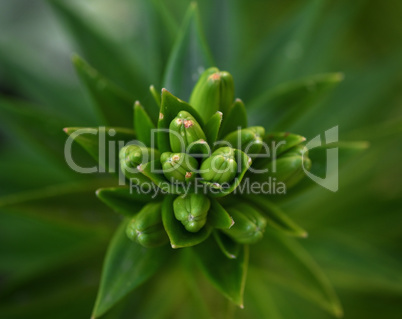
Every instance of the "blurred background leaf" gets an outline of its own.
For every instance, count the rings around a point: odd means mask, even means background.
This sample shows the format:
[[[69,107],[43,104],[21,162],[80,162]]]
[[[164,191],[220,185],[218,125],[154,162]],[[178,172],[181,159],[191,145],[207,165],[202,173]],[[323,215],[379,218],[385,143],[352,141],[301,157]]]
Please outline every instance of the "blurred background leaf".
[[[177,95],[184,100],[189,87],[181,87],[187,73],[179,59],[191,59],[191,46],[203,47],[205,38],[217,67],[231,72],[235,79],[237,95],[249,106],[249,123],[266,126],[268,132],[276,127],[311,138],[338,124],[341,141],[369,141],[370,147],[343,158],[339,190],[335,194],[312,184],[301,192],[297,189],[285,199],[273,199],[280,209],[309,233],[309,238],[298,241],[323,270],[339,296],[346,318],[401,319],[402,286],[401,225],[402,192],[400,185],[401,171],[402,65],[400,58],[402,52],[401,1],[353,1],[205,0],[198,3],[199,21],[191,20],[197,15],[193,6],[187,17],[191,27],[180,38],[180,28],[191,1],[173,0],[110,1],[15,0],[0,2],[0,211],[0,315],[6,318],[89,318],[95,299],[103,257],[120,217],[95,198],[95,188],[116,186],[101,173],[89,179],[70,170],[64,161],[62,127],[97,126],[100,119],[71,65],[71,54],[76,51],[104,75],[145,105],[155,105],[148,88],[153,83],[158,90],[162,88],[163,76],[172,78],[175,69],[182,72],[174,85]],[[175,262],[163,272],[119,303],[105,318],[128,318],[134,312],[143,318],[188,318],[190,311],[193,318],[229,318],[331,318],[328,314],[274,279],[267,283],[250,267],[245,293],[244,311],[233,309],[199,276],[189,275]],[[276,109],[269,109],[272,95],[283,83],[302,83],[303,79],[341,71],[345,80],[309,104],[303,105],[304,96],[281,100]],[[250,259],[258,257],[281,261],[280,256],[268,243],[250,248]],[[296,101],[309,110],[281,120],[285,108],[295,107]],[[73,150],[80,163],[92,163],[90,158],[78,147]],[[196,71],[201,60],[206,66],[210,61],[206,48],[192,68]]]

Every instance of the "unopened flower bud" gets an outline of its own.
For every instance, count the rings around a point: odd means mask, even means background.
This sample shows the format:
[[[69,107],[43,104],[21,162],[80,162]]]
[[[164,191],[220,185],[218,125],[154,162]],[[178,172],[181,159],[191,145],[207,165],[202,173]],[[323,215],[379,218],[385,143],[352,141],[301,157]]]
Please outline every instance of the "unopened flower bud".
[[[173,204],[175,218],[180,221],[188,232],[197,232],[206,224],[207,218],[207,214],[209,210],[210,206],[210,201],[206,195],[199,193],[190,193],[192,194],[183,195],[176,198]]]
[[[263,138],[265,134],[265,128],[257,126],[255,127],[250,127],[245,129],[239,130],[233,132],[228,134],[223,140],[230,143],[231,147],[241,150],[252,157],[260,153],[263,143]]]
[[[238,166],[235,157],[235,153],[233,149],[229,147],[221,147],[212,153],[211,157],[207,158],[202,164],[200,173],[202,178],[206,181],[219,184],[228,183],[232,181],[237,174]]]
[[[126,234],[131,240],[136,241],[143,246],[148,248],[160,246],[168,242],[168,237],[163,226],[161,214],[161,203],[150,203],[145,206],[142,209],[128,224],[126,230]]]
[[[198,112],[205,122],[214,114],[218,111],[220,111],[225,115],[233,103],[234,97],[234,82],[232,76],[227,72],[220,72],[216,67],[208,69],[202,74],[195,87],[190,98],[190,103]]]
[[[286,152],[282,154],[277,158],[267,163],[263,168],[268,169],[268,172],[261,174],[256,174],[255,177],[258,181],[266,181],[270,178],[275,178],[275,183],[281,182],[285,184],[288,189],[298,183],[305,175],[304,170],[311,170],[311,161],[308,157],[308,153],[307,150],[304,154],[304,145],[299,145],[292,148]]]
[[[230,229],[226,229],[222,230],[225,234],[232,238],[236,242],[244,244],[251,244],[256,242],[262,238],[265,230],[266,224],[266,219],[257,211],[253,208],[248,205],[244,205],[240,204],[233,208],[226,209],[233,219],[234,225]]]
[[[161,155],[161,161],[164,174],[167,179],[173,183],[184,182],[186,183],[194,181],[196,177],[196,172],[195,172],[198,168],[198,164],[197,160],[190,156],[184,153],[176,153],[166,152]]]
[[[119,153],[120,165],[121,169],[123,173],[127,178],[140,181],[148,179],[139,172],[137,167],[142,164],[152,161],[159,157],[159,151],[151,148],[148,148],[136,145],[127,145],[121,149]]]
[[[178,113],[177,117],[172,120],[169,127],[170,132],[169,135],[170,140],[171,150],[176,153],[181,152],[185,152],[190,145],[197,141],[206,141],[206,137],[204,132],[199,124],[191,114],[185,111],[182,111]]]

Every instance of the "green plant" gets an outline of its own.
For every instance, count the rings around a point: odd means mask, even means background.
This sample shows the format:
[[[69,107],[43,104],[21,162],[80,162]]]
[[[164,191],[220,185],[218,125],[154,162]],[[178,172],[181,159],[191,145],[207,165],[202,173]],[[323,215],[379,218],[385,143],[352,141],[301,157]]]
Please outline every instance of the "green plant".
[[[397,83],[398,57],[391,57],[367,78],[348,82],[329,99],[324,100],[344,77],[338,73],[311,74],[336,68],[328,60],[329,54],[325,49],[325,39],[332,38],[359,7],[341,2],[330,10],[319,1],[312,1],[296,11],[266,42],[249,37],[252,27],[238,20],[243,9],[256,21],[264,18],[261,8],[242,1],[218,1],[217,22],[229,11],[230,29],[214,28],[209,39],[213,53],[208,49],[195,4],[191,4],[181,27],[177,25],[174,11],[182,13],[184,5],[159,1],[136,1],[125,3],[147,16],[138,20],[147,35],[136,43],[146,43],[146,49],[121,45],[83,17],[83,13],[61,0],[48,1],[73,35],[89,64],[75,54],[73,61],[77,73],[95,108],[81,98],[75,86],[67,80],[60,84],[63,72],[50,77],[34,70],[35,61],[22,58],[22,50],[10,46],[0,48],[0,59],[5,62],[3,71],[23,96],[43,104],[40,108],[9,97],[1,97],[0,112],[7,146],[2,167],[2,209],[2,262],[0,270],[6,277],[0,311],[6,318],[47,317],[87,317],[96,294],[105,247],[109,245],[93,316],[118,317],[201,317],[297,317],[322,318],[327,315],[304,301],[309,299],[337,317],[342,313],[340,303],[324,273],[328,273],[346,308],[346,317],[379,315],[364,309],[365,296],[375,298],[400,297],[400,258],[390,259],[391,252],[398,252],[398,245],[391,243],[400,237],[395,216],[388,223],[377,216],[382,207],[397,212],[401,194],[380,179],[392,180],[393,173],[386,166],[376,171],[376,201],[367,197],[368,188],[358,188],[371,180],[364,172],[371,169],[386,150],[394,149],[396,133],[400,131],[400,120],[366,128],[378,121],[381,103],[370,113],[367,100],[377,98],[385,103],[397,97],[378,83]],[[259,140],[271,141],[286,140],[292,149],[283,149],[276,162],[283,173],[280,179],[292,186],[286,195],[252,196],[225,193],[221,198],[158,194],[156,199],[142,194],[130,194],[126,188],[117,187],[117,179],[106,172],[114,169],[105,155],[116,145],[108,142],[129,141],[135,136],[145,144],[142,148],[128,147],[114,158],[128,177],[137,178],[141,185],[151,180],[161,188],[165,177],[179,180],[195,167],[175,167],[173,154],[180,153],[173,136],[162,136],[157,150],[152,149],[150,131],[157,124],[160,104],[168,114],[162,126],[169,127],[174,119],[200,123],[200,129],[189,132],[180,124],[171,128],[187,134],[187,143],[224,138],[234,144],[239,141],[233,131],[242,126],[239,153],[245,155],[235,164],[245,168],[248,162],[243,145],[257,141],[250,155],[253,165],[270,166],[251,154],[260,152]],[[300,174],[289,174],[289,167],[296,163],[300,169],[302,136],[310,138],[338,124],[342,140],[369,139],[374,146],[367,152],[367,142],[338,142],[341,167],[341,187],[337,194],[328,192]],[[76,174],[65,164],[63,126],[70,136],[79,132],[75,139],[100,163],[99,174]],[[237,95],[244,98],[246,107],[230,93],[218,95],[208,94],[217,87],[205,85],[203,78],[196,84],[202,66],[207,77],[217,73],[214,65],[232,72]],[[163,167],[171,165],[177,170],[155,176],[142,160],[147,153],[161,158]],[[205,282],[202,272],[235,304],[242,305],[248,255],[247,244],[257,241],[250,246],[250,262],[243,310],[238,310]],[[312,173],[323,177],[326,146],[310,151]],[[383,254],[365,245],[378,224],[389,230],[377,244],[390,252]],[[94,167],[91,159],[73,142],[73,162],[84,168]],[[209,185],[232,180],[234,174],[224,176],[200,175]],[[388,318],[399,317],[392,298],[389,308],[381,307],[381,314]],[[197,223],[190,223],[185,208],[197,202]],[[161,102],[156,88],[165,88],[200,111],[200,115],[164,89]],[[234,85],[228,73],[223,73],[219,92]],[[236,158],[231,150],[221,153],[215,155],[224,163]],[[96,195],[114,210],[128,217],[124,221],[96,199]],[[325,33],[311,36],[318,20]],[[311,235],[304,246],[292,237],[307,237],[306,228]],[[99,154],[99,135],[106,139],[106,148]],[[225,230],[209,236],[211,223]],[[160,212],[169,209],[170,220],[160,221]],[[327,269],[322,272],[308,252],[312,253]],[[219,106],[228,124],[220,124]],[[211,210],[223,218],[211,222]],[[355,119],[348,116],[348,106],[356,111]],[[205,143],[195,143],[196,150],[204,150]],[[397,163],[391,153],[386,159],[390,164]],[[193,246],[173,251],[166,242],[176,247]],[[201,10],[216,5],[206,1]],[[302,135],[274,133],[285,131],[297,132]],[[159,246],[146,249],[128,238],[147,246]],[[129,172],[140,164],[141,172]],[[325,12],[326,21],[320,20],[320,12]],[[263,174],[259,183],[271,176]],[[331,118],[338,111],[340,119]],[[237,169],[231,161],[232,172]]]

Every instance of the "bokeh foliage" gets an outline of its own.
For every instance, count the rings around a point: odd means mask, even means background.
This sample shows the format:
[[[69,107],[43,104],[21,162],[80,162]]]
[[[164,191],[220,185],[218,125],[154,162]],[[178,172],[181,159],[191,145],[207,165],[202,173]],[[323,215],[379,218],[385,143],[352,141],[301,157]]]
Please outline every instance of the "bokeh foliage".
[[[402,100],[401,25],[402,5],[400,1],[242,1],[208,0],[199,2],[200,19],[210,51],[210,63],[232,73],[237,84],[236,91],[249,108],[251,124],[262,125],[269,131],[274,126],[311,138],[338,124],[342,141],[360,140],[370,142],[370,147],[359,152],[350,147],[342,150],[339,192],[333,193],[307,182],[306,189],[296,188],[279,206],[309,232],[309,237],[294,244],[284,243],[273,235],[250,249],[251,264],[246,289],[244,311],[231,309],[215,290],[188,269],[179,268],[176,261],[192,257],[183,252],[165,264],[166,270],[130,295],[104,318],[132,317],[133,309],[144,318],[188,318],[189,313],[198,318],[221,317],[232,311],[240,318],[326,318],[331,316],[305,299],[327,305],[317,294],[312,282],[306,281],[305,270],[297,265],[284,247],[302,254],[307,251],[332,282],[343,305],[345,318],[400,318],[402,314],[401,197],[401,162]],[[104,124],[80,83],[71,63],[71,52],[77,52],[133,98],[152,104],[152,97],[146,91],[151,83],[159,89],[167,80],[164,73],[171,50],[178,46],[177,37],[192,39],[192,34],[180,34],[179,30],[190,1],[126,0],[112,1],[14,0],[0,2],[0,159],[0,318],[84,318],[90,315],[98,286],[103,257],[108,243],[121,220],[95,198],[94,191],[101,186],[113,186],[114,181],[104,174],[84,176],[72,172],[64,161],[63,148],[66,137],[61,129],[67,126],[87,126]],[[312,100],[301,86],[300,96],[290,101],[275,100],[275,93],[283,88],[280,83],[295,87],[306,81],[316,88],[317,72],[325,79],[339,78],[338,72],[343,72],[344,80],[338,87],[324,86],[323,94]],[[298,111],[296,118],[274,111],[282,105],[290,104]],[[74,152],[81,163],[92,163],[90,158],[77,146]],[[179,57],[167,67],[180,68]],[[195,33],[199,25],[189,29]]]

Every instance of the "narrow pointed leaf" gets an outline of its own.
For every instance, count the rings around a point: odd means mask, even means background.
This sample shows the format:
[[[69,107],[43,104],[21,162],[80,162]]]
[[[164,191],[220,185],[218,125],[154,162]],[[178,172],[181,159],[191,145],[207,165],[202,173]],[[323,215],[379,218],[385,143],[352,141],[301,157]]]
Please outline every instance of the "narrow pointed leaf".
[[[168,62],[164,77],[163,86],[175,95],[180,97],[185,100],[189,99],[192,90],[201,72],[209,67],[213,65],[212,59],[202,31],[198,15],[198,8],[196,3],[191,3],[186,15],[180,32],[174,46]]]
[[[175,196],[171,195],[167,195],[163,201],[162,212],[162,218],[165,229],[169,237],[172,248],[180,248],[193,246],[199,244],[208,238],[211,232],[211,228],[207,225],[202,228],[202,229],[195,233],[189,232],[185,229],[181,222],[176,219],[174,215],[173,206],[173,201]]]
[[[226,297],[235,304],[243,308],[243,296],[247,271],[248,265],[248,258],[249,250],[247,245],[242,245],[240,252],[235,260],[228,258],[223,254],[214,240],[211,239],[203,243],[192,248],[195,256],[203,272],[213,285]]]
[[[157,109],[160,110],[161,100],[161,95],[156,89],[154,85],[151,85],[149,89],[152,96],[156,105],[157,105]]]
[[[112,126],[132,128],[132,106],[134,102],[134,98],[128,93],[111,82],[99,73],[86,62],[78,56],[74,55],[72,60],[78,75],[82,83],[86,88],[98,112],[102,119],[102,124]]]
[[[82,98],[80,87],[71,84],[71,80],[54,72],[58,68],[49,63],[48,57],[41,52],[27,49],[29,44],[22,46],[17,45],[15,46],[11,45],[14,41],[4,43],[0,39],[0,63],[2,68],[3,78],[7,78],[7,82],[14,90],[18,90],[22,96],[50,108],[61,117],[68,120],[73,121],[74,125],[93,125],[96,123],[94,113],[90,108],[86,100]]]
[[[134,131],[124,128],[109,127],[89,128],[70,127],[63,130],[70,136],[71,140],[65,143],[71,143],[71,147],[74,142],[78,142],[100,165],[100,167],[93,166],[85,173],[105,172],[105,168],[109,172],[117,172],[118,170],[119,161],[118,156],[120,144],[126,145],[129,142],[134,140],[135,136]],[[78,170],[83,169],[78,166]],[[112,149],[110,146],[112,143]]]
[[[257,95],[262,91],[277,84],[299,76],[304,76],[299,71],[302,67],[304,57],[309,53],[308,47],[314,38],[315,32],[314,28],[318,23],[318,19],[320,19],[324,2],[317,0],[306,2],[299,10],[296,10],[294,15],[284,19],[282,24],[278,27],[265,39],[260,42],[264,45],[256,52],[255,56],[249,59],[250,63],[245,63],[244,68],[247,75],[244,88],[240,90],[245,93],[240,96],[252,98]]]
[[[178,114],[180,111],[184,111],[188,112],[195,118],[203,129],[204,124],[203,121],[196,110],[195,110],[187,103],[178,98],[173,95],[168,91],[166,89],[162,89],[162,94],[161,107],[159,116],[158,127],[161,131],[159,131],[157,135],[158,147],[161,153],[170,151],[169,131],[162,131],[163,130],[168,130],[171,122]]]
[[[223,233],[218,231],[214,231],[213,235],[214,235],[215,240],[222,252],[227,258],[234,259],[238,256],[242,248],[242,245],[233,241],[232,239]]]
[[[98,198],[115,211],[129,217],[139,212],[143,206],[150,202],[156,201],[161,199],[160,193],[155,194],[152,192],[142,193],[137,191],[137,189],[131,189],[128,187],[114,187],[110,188],[102,188],[97,190],[96,194]]]
[[[124,221],[116,232],[108,248],[102,272],[101,281],[95,305],[93,311],[92,318],[98,318],[115,305],[130,292],[152,277],[156,272],[166,261],[169,255],[170,251],[164,247],[148,249],[140,245],[129,240],[126,234],[127,221]]]
[[[0,97],[0,120],[2,125],[2,129],[6,130],[16,138],[21,139],[24,143],[35,147],[35,153],[42,153],[60,168],[66,171],[65,160],[62,155],[65,139],[62,129],[69,121],[62,118],[56,114],[51,110],[45,109],[16,100],[5,97]]]
[[[307,232],[299,226],[283,212],[281,208],[266,198],[265,195],[252,195],[250,194],[245,197],[253,207],[257,208],[266,218],[268,225],[290,236],[303,237],[303,238],[308,236]]]
[[[151,147],[153,146],[156,147],[156,145],[152,145],[152,130],[156,128],[151,119],[140,103],[137,100],[134,107],[134,126],[135,130],[138,140],[145,144],[146,146]]]
[[[136,59],[135,55],[128,51],[114,40],[106,36],[106,33],[99,31],[99,27],[93,24],[93,20],[85,18],[72,4],[61,0],[48,0],[54,10],[66,27],[79,48],[82,50],[84,58],[88,59],[96,69],[109,78],[134,94],[138,98],[142,97],[148,86],[147,79],[147,74],[140,63]],[[112,61],[112,63],[105,63],[105,61]]]
[[[296,121],[314,107],[342,81],[343,77],[342,73],[329,73],[317,75],[307,77],[301,80],[289,82],[278,86],[264,93],[251,102],[249,106],[250,112],[250,117],[258,118],[258,122],[271,131],[283,131],[288,129]]]
[[[230,133],[239,129],[240,128],[247,128],[247,113],[244,104],[240,99],[236,99],[235,103],[233,105],[228,114],[223,114],[223,120],[221,129],[219,133],[219,137],[223,137]]]
[[[209,224],[216,228],[223,229],[229,229],[232,225],[233,227],[234,222],[230,215],[229,214],[216,199],[211,198],[211,205],[210,209],[208,213],[208,224]]]
[[[273,231],[264,233],[264,238],[260,245],[267,245],[271,248],[269,256],[253,256],[257,259],[253,261],[253,265],[258,265],[260,276],[269,282],[271,280],[297,292],[304,298],[311,300],[334,315],[338,317],[342,316],[342,307],[335,292],[330,283],[322,271],[305,249],[294,240],[276,231]]]
[[[220,126],[221,128],[222,118],[222,114],[221,112],[217,112],[211,117],[205,125],[205,126],[204,130],[206,135],[208,144],[212,147],[218,137]]]
[[[165,1],[155,0],[141,0],[133,2],[127,2],[133,12],[141,12],[141,16],[136,16],[136,25],[138,29],[135,40],[135,53],[138,57],[138,60],[146,66],[146,71],[154,81],[152,83],[159,86],[163,83],[160,83],[164,68],[166,64],[171,50],[178,33],[179,27],[177,19],[172,14],[172,8]],[[161,30],[163,30],[163,36],[161,36]]]
[[[105,187],[114,184],[116,180],[108,179],[97,179],[84,182],[67,183],[39,188],[30,191],[20,192],[5,196],[0,197],[0,209],[6,208],[15,211],[15,214],[27,214],[39,220],[50,221],[54,221],[67,227],[79,228],[84,227],[89,231],[107,225],[113,225],[115,218],[106,210],[104,205],[98,201],[94,195],[97,188],[101,186]],[[60,210],[60,203],[64,204]]]

